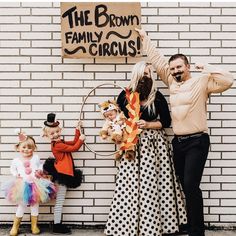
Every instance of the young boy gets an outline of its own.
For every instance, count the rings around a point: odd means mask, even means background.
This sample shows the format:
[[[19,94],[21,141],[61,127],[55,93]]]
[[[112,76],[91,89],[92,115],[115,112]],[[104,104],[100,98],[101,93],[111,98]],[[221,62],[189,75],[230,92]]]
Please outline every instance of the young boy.
[[[54,210],[54,216],[53,233],[70,234],[71,230],[65,225],[62,225],[61,221],[62,215],[62,209],[65,198],[66,192],[68,187],[73,189],[81,185],[82,179],[82,172],[74,167],[74,163],[71,152],[77,151],[82,145],[85,139],[85,135],[80,133],[81,124],[78,124],[75,130],[75,136],[73,141],[64,141],[61,137],[61,128],[58,121],[55,121],[55,114],[50,112],[47,116],[47,119],[44,123],[45,126],[43,130],[44,134],[42,135],[46,137],[51,141],[51,150],[53,154],[55,159],[50,158],[46,160],[43,167],[46,172],[52,176],[53,181],[59,184],[57,196],[55,205]]]

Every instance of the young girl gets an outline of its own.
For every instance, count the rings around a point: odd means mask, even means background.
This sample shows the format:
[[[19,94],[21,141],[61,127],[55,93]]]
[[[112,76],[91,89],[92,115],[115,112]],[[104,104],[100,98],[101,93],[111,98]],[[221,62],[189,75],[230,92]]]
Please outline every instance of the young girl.
[[[42,166],[39,159],[38,155],[35,155],[34,152],[36,148],[35,140],[31,136],[27,136],[19,130],[17,130],[19,142],[16,146],[16,150],[20,153],[12,162],[10,169],[11,172],[14,177],[14,179],[4,184],[3,189],[5,196],[9,201],[18,205],[16,213],[14,220],[13,226],[10,232],[10,236],[14,236],[18,235],[19,226],[24,213],[27,206],[29,205],[31,210],[31,228],[32,234],[39,234],[40,231],[37,225],[39,210],[39,204],[40,202],[44,203],[51,199],[55,198],[56,193],[56,189],[54,184],[50,180],[46,179],[42,172]]]
[[[69,228],[61,223],[62,209],[65,198],[67,187],[75,188],[81,185],[82,179],[82,172],[75,169],[73,160],[71,152],[77,151],[82,145],[85,138],[84,134],[80,134],[80,124],[76,127],[75,132],[75,137],[73,141],[64,141],[61,137],[61,130],[62,130],[59,126],[59,122],[55,120],[55,114],[49,113],[47,116],[47,121],[44,122],[45,126],[43,130],[43,136],[49,138],[51,142],[51,149],[55,159],[49,158],[44,164],[43,168],[48,174],[52,175],[53,181],[55,181],[59,184],[56,202],[54,209],[54,216],[53,233],[70,234],[71,232]]]

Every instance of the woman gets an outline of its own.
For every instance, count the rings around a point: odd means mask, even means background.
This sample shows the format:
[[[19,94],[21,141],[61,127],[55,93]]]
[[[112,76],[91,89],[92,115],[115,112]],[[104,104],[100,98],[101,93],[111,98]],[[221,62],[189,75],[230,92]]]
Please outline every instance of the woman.
[[[108,220],[106,225],[105,234],[115,236],[159,236],[166,233],[173,233],[179,231],[179,225],[187,223],[185,208],[179,185],[175,177],[169,144],[164,129],[170,126],[171,120],[167,103],[163,95],[155,89],[150,67],[147,63],[141,61],[134,66],[131,77],[131,81],[128,89],[139,92],[140,96],[140,104],[141,116],[138,125],[142,130],[136,150],[136,158],[133,160],[128,160],[123,157],[120,161],[119,170],[117,175],[115,191]],[[117,102],[127,118],[128,114],[126,107],[127,103],[124,90],[119,95]]]

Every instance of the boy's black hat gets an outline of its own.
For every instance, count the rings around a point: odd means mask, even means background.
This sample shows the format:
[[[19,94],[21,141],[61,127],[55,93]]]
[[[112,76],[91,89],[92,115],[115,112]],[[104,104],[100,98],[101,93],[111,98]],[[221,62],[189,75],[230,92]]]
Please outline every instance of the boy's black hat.
[[[47,113],[47,119],[44,123],[45,126],[52,127],[56,127],[60,124],[59,121],[55,121],[55,116],[57,115],[53,113],[49,113],[48,115]]]

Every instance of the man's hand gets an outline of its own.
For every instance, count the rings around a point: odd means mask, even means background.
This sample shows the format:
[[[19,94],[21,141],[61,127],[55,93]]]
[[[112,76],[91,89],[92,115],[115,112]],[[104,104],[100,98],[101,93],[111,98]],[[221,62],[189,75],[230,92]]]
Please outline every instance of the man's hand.
[[[141,39],[143,40],[146,35],[147,37],[147,35],[146,31],[142,28],[141,29],[135,28],[135,29],[138,33]]]
[[[204,65],[199,63],[196,63],[195,65],[195,69],[199,71],[205,70],[204,69]]]

